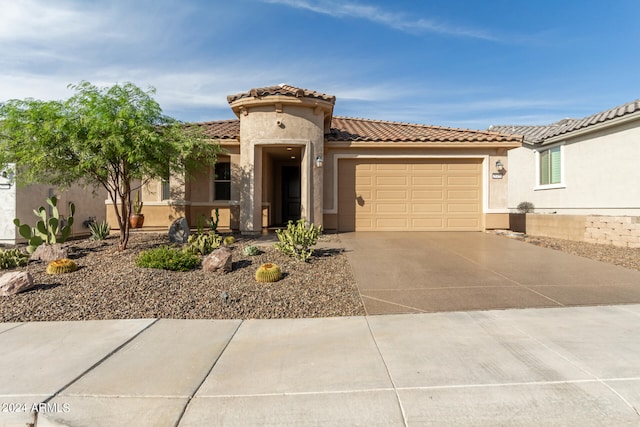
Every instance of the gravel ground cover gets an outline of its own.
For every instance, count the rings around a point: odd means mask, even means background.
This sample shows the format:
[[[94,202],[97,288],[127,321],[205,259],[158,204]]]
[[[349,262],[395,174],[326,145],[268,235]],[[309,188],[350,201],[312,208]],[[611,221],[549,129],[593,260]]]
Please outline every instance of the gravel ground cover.
[[[528,243],[569,253],[579,256],[624,267],[640,271],[640,249],[588,243],[545,237],[522,235],[516,235],[500,234],[504,236],[518,239]]]
[[[142,250],[169,243],[166,234],[132,233],[128,249],[122,252],[117,250],[117,236],[112,236],[104,241],[81,240],[68,242],[71,257],[80,267],[76,272],[60,275],[49,275],[45,273],[46,263],[30,262],[28,266],[17,269],[28,271],[32,274],[37,287],[29,291],[9,297],[0,297],[0,322],[146,318],[209,319],[288,318],[365,315],[365,313],[350,266],[344,253],[339,249],[316,250],[310,262],[304,263],[284,255],[272,247],[263,247],[264,253],[256,256],[245,256],[242,251],[244,247],[255,242],[240,236],[233,246],[233,271],[229,273],[207,273],[200,269],[187,272],[177,272],[137,267],[133,260]],[[254,277],[257,267],[266,262],[277,263],[286,277],[274,283],[257,283]],[[318,246],[339,246],[339,237],[328,234],[321,236]]]

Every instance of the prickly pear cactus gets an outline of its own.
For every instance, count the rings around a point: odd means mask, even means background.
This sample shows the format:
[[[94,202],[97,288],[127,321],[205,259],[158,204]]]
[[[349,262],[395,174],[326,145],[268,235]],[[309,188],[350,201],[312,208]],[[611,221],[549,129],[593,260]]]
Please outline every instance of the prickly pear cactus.
[[[51,207],[52,216],[48,217],[46,208],[42,206],[33,211],[36,216],[40,218],[35,227],[31,227],[27,224],[22,224],[18,218],[14,219],[14,223],[18,228],[19,234],[28,241],[27,253],[33,253],[37,247],[44,243],[50,244],[61,243],[65,242],[71,234],[72,228],[74,222],[75,206],[72,202],[69,205],[69,217],[65,220],[61,220],[57,206],[58,199],[54,196],[46,199],[46,203]]]

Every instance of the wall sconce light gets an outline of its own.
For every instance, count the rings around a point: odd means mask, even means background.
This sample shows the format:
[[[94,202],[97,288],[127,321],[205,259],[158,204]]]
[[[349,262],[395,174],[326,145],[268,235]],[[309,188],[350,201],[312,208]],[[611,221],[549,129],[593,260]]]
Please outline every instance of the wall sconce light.
[[[0,184],[0,188],[4,189],[8,189],[12,187],[13,173],[5,170],[3,170],[0,174]]]
[[[323,166],[323,160],[322,156],[317,156],[315,160],[316,164],[316,168],[317,167],[319,168]]]
[[[495,166],[496,164],[496,170],[497,168],[498,172],[504,172],[505,169],[503,163],[499,160],[497,160]]]

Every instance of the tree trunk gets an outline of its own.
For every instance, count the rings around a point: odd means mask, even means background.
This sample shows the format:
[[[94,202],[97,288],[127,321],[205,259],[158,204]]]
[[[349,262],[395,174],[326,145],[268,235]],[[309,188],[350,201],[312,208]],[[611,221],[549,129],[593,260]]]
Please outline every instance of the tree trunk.
[[[128,244],[130,231],[130,224],[129,220],[131,205],[131,192],[130,183],[126,180],[124,180],[123,185],[123,193],[121,196],[121,204],[122,222],[120,225],[120,229],[119,250],[123,251],[126,249]]]

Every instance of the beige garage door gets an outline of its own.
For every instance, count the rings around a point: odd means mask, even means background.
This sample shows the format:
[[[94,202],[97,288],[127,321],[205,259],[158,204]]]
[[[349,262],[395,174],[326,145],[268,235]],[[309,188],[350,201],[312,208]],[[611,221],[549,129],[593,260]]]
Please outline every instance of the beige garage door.
[[[338,188],[339,192],[338,217],[340,231],[478,231],[482,230],[482,159],[340,159],[339,164]]]

